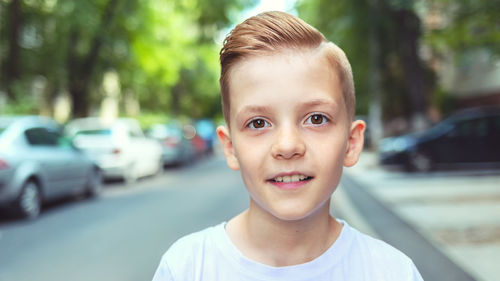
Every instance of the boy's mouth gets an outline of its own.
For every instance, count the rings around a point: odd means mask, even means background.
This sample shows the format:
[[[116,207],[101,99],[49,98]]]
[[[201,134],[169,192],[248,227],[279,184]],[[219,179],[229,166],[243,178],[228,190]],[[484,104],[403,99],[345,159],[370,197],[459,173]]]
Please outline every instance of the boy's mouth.
[[[299,173],[284,173],[277,175],[272,178],[268,180],[269,183],[279,188],[279,189],[288,190],[295,190],[305,185],[313,179],[313,177],[309,176]]]
[[[280,183],[291,183],[295,182],[306,181],[312,179],[312,177],[300,174],[296,174],[292,175],[278,176],[272,179],[270,179],[270,181]]]

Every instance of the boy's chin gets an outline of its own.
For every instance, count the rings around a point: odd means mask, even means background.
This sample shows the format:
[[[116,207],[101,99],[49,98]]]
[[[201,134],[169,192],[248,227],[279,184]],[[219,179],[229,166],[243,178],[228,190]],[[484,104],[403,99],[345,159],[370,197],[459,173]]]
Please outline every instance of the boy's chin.
[[[270,213],[277,219],[284,222],[299,222],[307,220],[318,216],[322,212],[319,212],[320,207],[311,206],[307,208],[303,206],[299,207],[295,206],[279,206],[279,208],[274,208]]]

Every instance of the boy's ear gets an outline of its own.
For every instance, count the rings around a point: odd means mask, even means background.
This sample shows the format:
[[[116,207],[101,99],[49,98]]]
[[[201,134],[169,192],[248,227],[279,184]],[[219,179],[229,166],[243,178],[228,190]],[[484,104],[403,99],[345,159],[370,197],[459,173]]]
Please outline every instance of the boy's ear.
[[[239,170],[239,164],[235,154],[232,141],[229,130],[226,126],[219,126],[216,131],[224,152],[224,153],[228,167],[234,170]]]
[[[366,126],[365,122],[360,120],[355,120],[357,121],[352,122],[348,139],[347,148],[344,160],[344,166],[349,167],[355,165],[359,158],[359,156],[363,148],[364,142],[364,133]]]

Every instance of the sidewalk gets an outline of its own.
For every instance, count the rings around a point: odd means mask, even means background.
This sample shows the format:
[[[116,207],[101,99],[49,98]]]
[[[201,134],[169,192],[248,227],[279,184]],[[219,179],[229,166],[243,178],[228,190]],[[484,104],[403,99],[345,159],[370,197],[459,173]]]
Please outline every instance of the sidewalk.
[[[351,168],[347,168],[343,171],[348,177],[363,186],[365,190],[424,237],[429,242],[437,248],[451,260],[479,281],[493,281],[498,280],[500,269],[497,264],[500,259],[500,190],[499,186],[500,174],[471,173],[463,172],[439,172],[424,174],[409,174],[402,172],[389,172],[377,166],[376,154],[369,152],[363,152],[358,164]],[[334,195],[334,206],[351,224],[363,231],[374,236],[378,235],[370,223],[360,213],[354,206],[347,195],[342,185]]]

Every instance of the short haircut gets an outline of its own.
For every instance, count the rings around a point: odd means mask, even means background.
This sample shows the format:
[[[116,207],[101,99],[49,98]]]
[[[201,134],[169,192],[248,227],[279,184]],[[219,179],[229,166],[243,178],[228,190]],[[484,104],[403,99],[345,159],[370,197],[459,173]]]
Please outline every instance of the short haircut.
[[[297,51],[320,50],[331,65],[333,70],[338,76],[342,90],[343,97],[350,120],[354,119],[355,109],[355,98],[353,77],[350,64],[344,52],[336,45],[328,40],[316,29],[297,17],[283,12],[274,11],[262,13],[249,18],[235,27],[225,39],[220,54],[221,73],[220,80],[223,114],[229,126],[230,90],[229,86],[231,69],[237,63],[245,58],[261,55],[268,55],[282,51],[289,50]]]

